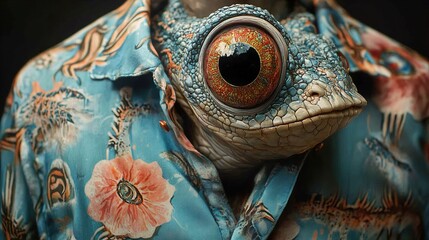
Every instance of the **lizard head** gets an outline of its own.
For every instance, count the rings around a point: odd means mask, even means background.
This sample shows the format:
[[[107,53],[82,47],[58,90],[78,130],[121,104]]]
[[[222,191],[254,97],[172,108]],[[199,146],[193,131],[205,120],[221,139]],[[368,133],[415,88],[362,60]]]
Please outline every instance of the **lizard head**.
[[[302,153],[314,147],[345,125],[366,105],[365,99],[359,94],[348,73],[347,61],[329,39],[315,33],[315,28],[312,24],[314,17],[309,14],[298,14],[280,23],[267,11],[251,5],[236,5],[224,7],[204,18],[190,17],[178,1],[169,5],[165,11],[158,16],[153,24],[155,33],[155,43],[164,64],[178,94],[178,101],[185,112],[185,129],[191,141],[199,151],[209,157],[220,170],[228,171],[239,168],[253,167],[266,160],[284,159],[292,155]]]

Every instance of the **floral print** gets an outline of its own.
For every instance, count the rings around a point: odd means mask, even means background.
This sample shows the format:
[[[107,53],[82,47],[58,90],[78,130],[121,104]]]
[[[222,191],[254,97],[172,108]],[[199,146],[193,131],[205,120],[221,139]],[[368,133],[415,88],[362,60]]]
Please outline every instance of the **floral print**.
[[[148,238],[153,235],[157,227],[170,221],[173,210],[173,208],[170,202],[175,189],[167,180],[162,177],[162,170],[157,162],[147,163],[142,160],[133,160],[129,154],[112,160],[103,160],[97,163],[95,167],[91,178],[85,187],[85,193],[90,200],[88,210],[88,214],[95,220],[103,223],[108,230],[114,235],[135,238]]]

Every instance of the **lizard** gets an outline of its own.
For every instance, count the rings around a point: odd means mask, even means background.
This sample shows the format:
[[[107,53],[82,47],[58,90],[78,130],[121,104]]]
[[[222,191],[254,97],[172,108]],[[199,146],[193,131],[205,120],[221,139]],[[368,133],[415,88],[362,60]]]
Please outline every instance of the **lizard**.
[[[153,18],[152,27],[154,44],[175,88],[180,110],[176,115],[183,113],[182,125],[187,136],[197,150],[208,157],[214,164],[224,179],[237,181],[253,171],[256,167],[273,160],[281,160],[308,151],[327,138],[346,124],[366,106],[366,100],[359,94],[349,74],[347,60],[329,39],[317,34],[313,25],[314,16],[308,13],[294,14],[280,21],[272,16],[268,11],[253,5],[239,4],[223,7],[206,17],[194,17],[187,4],[177,1],[170,1],[163,11]],[[248,73],[255,69],[257,73]]]

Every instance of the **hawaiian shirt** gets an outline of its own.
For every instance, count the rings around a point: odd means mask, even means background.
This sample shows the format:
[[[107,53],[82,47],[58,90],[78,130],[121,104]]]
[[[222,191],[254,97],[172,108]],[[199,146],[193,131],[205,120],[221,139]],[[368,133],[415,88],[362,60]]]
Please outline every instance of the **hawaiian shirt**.
[[[429,239],[429,141],[426,120],[429,116],[429,62],[414,52],[355,20],[333,1],[325,0],[301,3],[314,13],[315,21],[308,24],[334,43],[349,61],[350,72],[361,72],[353,78],[357,86],[365,86],[368,105],[349,125],[327,140],[322,147],[292,158],[285,163],[264,166],[255,177],[253,189],[239,214],[234,214],[226,197],[218,172],[209,159],[194,149],[170,112],[176,100],[173,87],[159,55],[152,44],[150,23],[153,14],[148,0],[128,0],[124,5],[99,19],[64,41],[34,58],[19,72],[14,82],[1,123],[0,136],[1,239],[265,239]],[[167,6],[156,11],[170,11]]]

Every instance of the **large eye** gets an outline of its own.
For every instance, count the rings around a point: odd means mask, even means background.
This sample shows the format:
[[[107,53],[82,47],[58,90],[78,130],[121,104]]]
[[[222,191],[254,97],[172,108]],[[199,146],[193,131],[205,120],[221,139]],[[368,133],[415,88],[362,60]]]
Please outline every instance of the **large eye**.
[[[213,95],[221,104],[227,108],[242,109],[250,109],[262,106],[270,102],[278,91],[283,78],[287,46],[279,31],[270,24],[258,18],[245,16],[234,19],[231,19],[213,31],[209,36],[201,56],[203,74],[207,85]]]

